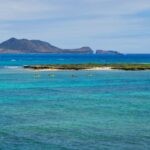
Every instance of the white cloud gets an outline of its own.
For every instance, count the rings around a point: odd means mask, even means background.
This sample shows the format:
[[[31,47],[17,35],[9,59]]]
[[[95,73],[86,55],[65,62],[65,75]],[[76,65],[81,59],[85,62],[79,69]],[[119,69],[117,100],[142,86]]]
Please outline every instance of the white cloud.
[[[4,40],[10,37],[15,36],[19,38],[36,38],[46,40],[61,47],[77,47],[85,45],[89,45],[96,49],[98,48],[102,48],[106,49],[112,47],[111,49],[120,49],[125,51],[124,47],[130,51],[136,46],[136,50],[146,46],[150,48],[150,44],[146,43],[148,41],[150,32],[150,23],[149,18],[143,18],[137,15],[146,11],[150,11],[150,0],[75,0],[32,0],[0,0],[0,33],[1,35],[0,40]]]
[[[131,15],[139,12],[145,10],[150,9],[150,1],[148,0],[96,0],[63,0],[59,1],[53,0],[0,0],[1,5],[0,6],[0,20],[19,20],[42,19],[51,18],[70,17],[70,18],[86,16],[107,16],[118,15],[116,16],[123,15]]]

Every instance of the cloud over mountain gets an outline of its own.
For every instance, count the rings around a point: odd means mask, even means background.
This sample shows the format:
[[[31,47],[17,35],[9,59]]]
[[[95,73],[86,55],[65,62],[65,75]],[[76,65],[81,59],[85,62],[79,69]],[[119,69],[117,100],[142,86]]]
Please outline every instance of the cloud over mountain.
[[[61,47],[70,47],[81,46],[81,44],[93,46],[96,49],[100,47],[104,49],[119,49],[126,53],[131,52],[149,52],[150,45],[148,41],[150,40],[150,35],[149,31],[150,27],[150,0],[128,0],[124,1],[118,0],[75,0],[62,0],[60,1],[52,0],[0,0],[1,3],[0,8],[0,33],[1,35],[0,40],[4,40],[10,36],[14,36],[20,38],[25,37],[35,39],[35,38],[52,41],[57,45]]]

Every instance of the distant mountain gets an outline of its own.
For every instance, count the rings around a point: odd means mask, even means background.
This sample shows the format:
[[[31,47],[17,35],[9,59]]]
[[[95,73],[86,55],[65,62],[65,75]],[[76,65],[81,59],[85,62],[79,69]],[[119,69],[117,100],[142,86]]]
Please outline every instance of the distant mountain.
[[[117,54],[118,55],[119,54],[120,56],[121,53],[117,51],[109,50],[96,50],[96,54]]]
[[[19,53],[17,54],[24,53],[62,53],[85,54],[92,54],[95,52],[89,47],[83,47],[75,49],[64,49],[51,45],[50,43],[38,40],[19,39],[14,38],[10,38],[9,40],[5,41],[0,44],[0,53]],[[110,51],[98,50],[97,49],[96,54],[120,54],[119,52],[115,51]]]
[[[1,43],[0,46],[0,53],[79,53],[92,54],[93,52],[93,50],[92,49],[88,47],[84,47],[76,49],[62,49],[54,46],[46,42],[38,40],[34,40],[20,39],[12,38],[8,40]]]

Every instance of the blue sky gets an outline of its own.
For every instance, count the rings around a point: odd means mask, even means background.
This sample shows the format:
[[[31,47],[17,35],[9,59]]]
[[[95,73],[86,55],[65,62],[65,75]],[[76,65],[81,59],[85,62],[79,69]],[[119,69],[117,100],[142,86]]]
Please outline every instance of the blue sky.
[[[150,0],[0,0],[0,41],[3,41],[11,37],[22,38],[34,39],[38,39],[50,42],[52,44],[62,48],[75,48],[85,46],[89,46],[93,49],[116,50],[125,53],[150,53]]]

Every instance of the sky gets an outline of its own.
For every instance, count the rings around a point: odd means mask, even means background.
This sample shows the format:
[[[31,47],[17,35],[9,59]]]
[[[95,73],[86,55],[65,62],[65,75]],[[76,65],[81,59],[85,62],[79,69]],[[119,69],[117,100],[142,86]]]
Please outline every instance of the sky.
[[[108,50],[116,50],[125,53],[150,53],[150,0],[0,0],[0,42],[4,41],[12,37],[18,38],[37,39],[49,42],[53,45],[63,48],[78,48],[84,46],[88,46],[95,50],[99,49]]]

